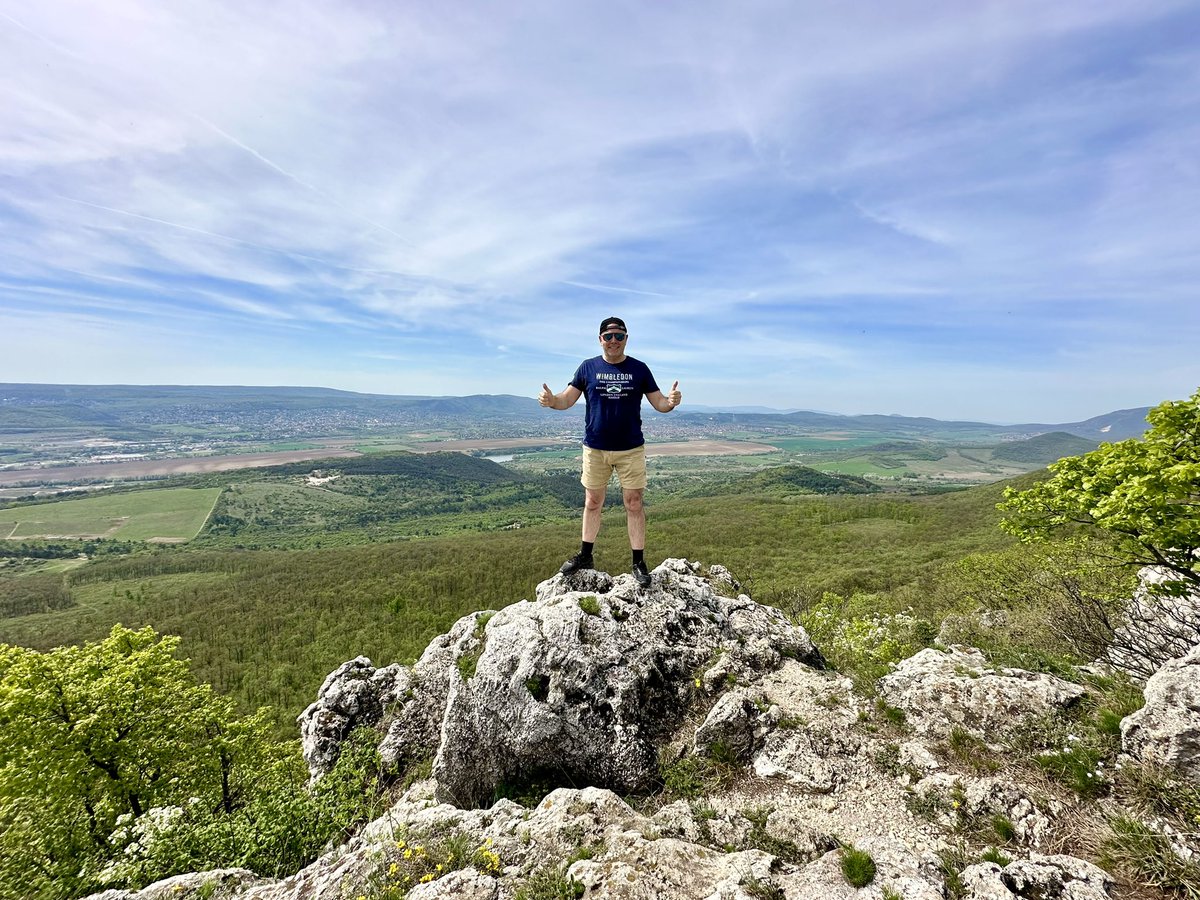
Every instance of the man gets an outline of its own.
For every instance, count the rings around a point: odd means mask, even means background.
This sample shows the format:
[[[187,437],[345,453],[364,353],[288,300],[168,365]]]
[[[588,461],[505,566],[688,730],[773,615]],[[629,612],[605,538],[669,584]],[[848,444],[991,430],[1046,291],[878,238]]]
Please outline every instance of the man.
[[[632,573],[642,588],[650,587],[651,579],[644,560],[645,532],[644,491],[647,483],[645,446],[641,426],[641,402],[643,395],[660,413],[669,413],[682,402],[677,380],[666,395],[660,391],[647,365],[626,355],[628,331],[622,319],[610,316],[601,322],[599,338],[602,355],[582,362],[567,388],[555,395],[545,383],[538,400],[542,406],[560,410],[572,408],[581,395],[585,397],[586,409],[582,475],[581,480],[585,490],[581,549],[559,569],[565,576],[593,566],[593,547],[600,528],[606,489],[614,469],[622,487],[632,559]]]

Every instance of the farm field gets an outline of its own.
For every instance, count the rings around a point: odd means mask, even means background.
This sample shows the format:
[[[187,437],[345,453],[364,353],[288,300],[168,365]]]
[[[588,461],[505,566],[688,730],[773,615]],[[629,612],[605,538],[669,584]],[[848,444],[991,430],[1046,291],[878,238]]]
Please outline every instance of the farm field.
[[[0,485],[40,484],[149,478],[160,478],[184,474],[207,473],[278,465],[315,459],[357,457],[360,453],[349,450],[318,448],[318,449],[275,452],[193,457],[92,464],[73,466],[0,470]]]
[[[184,542],[196,536],[206,521],[221,491],[217,488],[168,488],[97,496],[9,509],[5,515],[7,528],[0,536],[11,540],[45,538],[111,538],[137,541]]]
[[[646,448],[647,456],[702,456],[725,455],[754,455],[764,453],[775,452],[775,448],[768,444],[745,441],[719,440],[690,440],[675,442],[647,443]]]

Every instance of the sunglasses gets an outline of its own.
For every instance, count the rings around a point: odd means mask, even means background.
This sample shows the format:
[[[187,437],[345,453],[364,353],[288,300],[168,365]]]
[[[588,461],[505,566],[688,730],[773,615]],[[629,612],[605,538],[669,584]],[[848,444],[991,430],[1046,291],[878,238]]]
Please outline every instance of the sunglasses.
[[[609,342],[613,341],[622,342],[626,339],[627,335],[623,333],[606,333],[601,336],[605,342]]]

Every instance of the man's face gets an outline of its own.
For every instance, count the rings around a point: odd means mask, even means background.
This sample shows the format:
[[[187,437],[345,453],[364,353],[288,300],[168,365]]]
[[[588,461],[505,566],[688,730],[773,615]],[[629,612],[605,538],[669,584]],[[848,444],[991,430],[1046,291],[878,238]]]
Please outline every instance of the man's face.
[[[626,330],[612,324],[599,337],[603,352],[606,359],[619,360],[624,356],[628,338]]]

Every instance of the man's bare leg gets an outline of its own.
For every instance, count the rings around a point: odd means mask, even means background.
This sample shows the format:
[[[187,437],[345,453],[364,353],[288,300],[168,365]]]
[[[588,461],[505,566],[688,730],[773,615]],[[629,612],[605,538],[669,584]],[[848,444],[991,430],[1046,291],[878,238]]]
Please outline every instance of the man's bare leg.
[[[643,499],[644,495],[644,489],[625,489],[623,493],[623,500],[627,516],[627,525],[631,550],[644,550],[645,545],[646,523]]]
[[[585,501],[582,526],[582,541],[589,543],[594,543],[600,529],[602,512],[606,494],[606,488],[595,490],[585,487]]]

